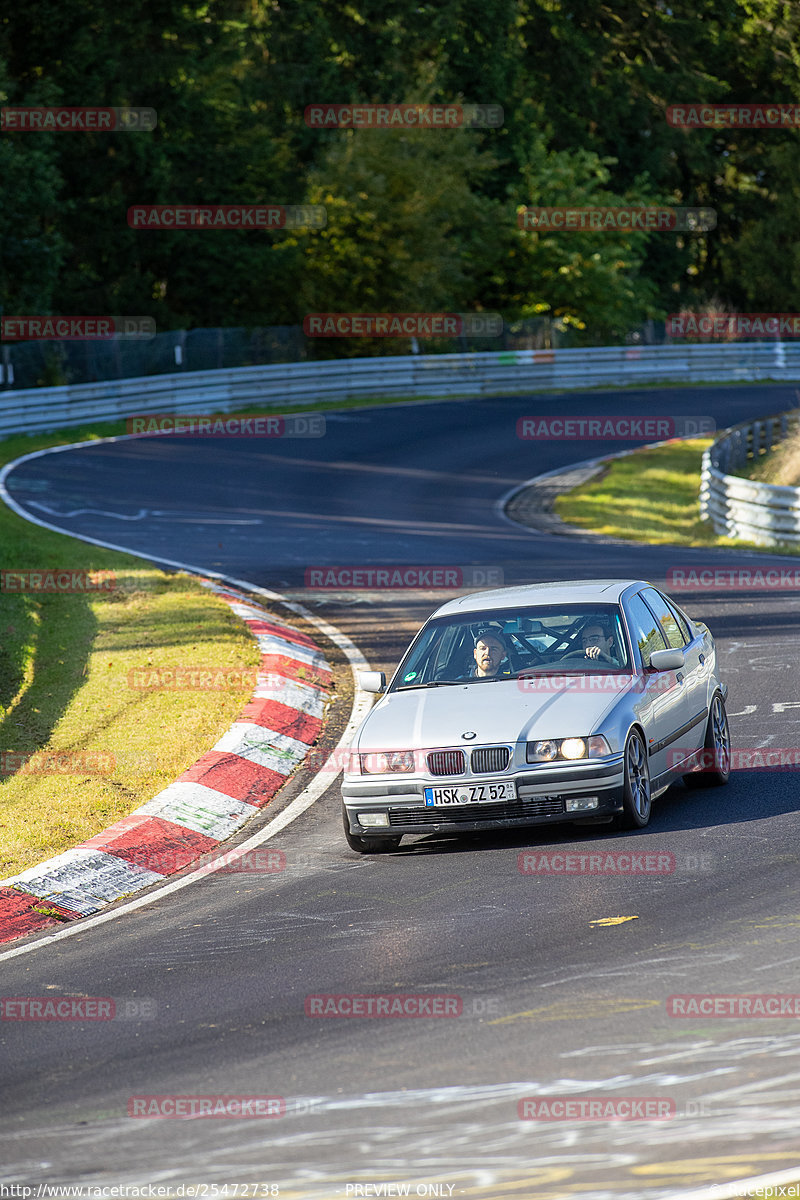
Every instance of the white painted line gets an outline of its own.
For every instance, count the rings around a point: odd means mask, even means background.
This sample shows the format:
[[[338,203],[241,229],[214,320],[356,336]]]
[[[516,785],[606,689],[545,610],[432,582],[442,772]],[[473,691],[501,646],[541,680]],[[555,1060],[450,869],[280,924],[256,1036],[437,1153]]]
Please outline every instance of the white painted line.
[[[320,718],[323,716],[329,698],[325,692],[316,687],[298,682],[271,672],[258,675],[253,698],[270,700],[295,709],[300,712]]]

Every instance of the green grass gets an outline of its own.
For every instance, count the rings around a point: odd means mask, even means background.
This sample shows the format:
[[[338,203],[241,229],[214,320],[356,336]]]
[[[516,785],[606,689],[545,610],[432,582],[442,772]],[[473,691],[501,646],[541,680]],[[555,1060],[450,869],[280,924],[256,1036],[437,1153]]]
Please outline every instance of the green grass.
[[[136,557],[96,547],[30,524],[2,504],[0,508],[0,570],[30,570],[54,568],[113,573],[117,584],[112,590],[74,595],[0,592],[0,753],[24,756],[1,761],[5,773],[0,777],[0,879],[51,856],[100,831],[166,787],[227,729],[253,691],[251,682],[220,691],[130,687],[129,672],[140,668],[209,667],[253,672],[260,660],[256,644],[230,608],[189,575],[163,572]],[[42,447],[95,436],[98,431],[67,431],[58,434],[10,438],[0,443],[0,463]],[[46,754],[61,753],[58,770]]]
[[[700,521],[699,498],[702,455],[713,439],[694,439],[640,451],[611,462],[600,475],[556,499],[553,510],[567,523],[611,537],[655,544],[749,548],[764,551],[763,547],[716,535],[711,522]]]

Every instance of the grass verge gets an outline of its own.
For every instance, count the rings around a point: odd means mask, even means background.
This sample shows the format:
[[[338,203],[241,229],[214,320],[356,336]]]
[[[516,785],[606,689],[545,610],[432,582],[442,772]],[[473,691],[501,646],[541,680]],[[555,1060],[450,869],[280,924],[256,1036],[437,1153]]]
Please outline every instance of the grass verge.
[[[700,520],[699,507],[702,455],[713,439],[694,439],[689,441],[672,443],[658,448],[638,451],[624,458],[612,460],[601,474],[555,499],[554,510],[566,523],[607,536],[646,543],[707,547],[725,547],[763,551],[765,547],[716,535],[712,523]]]
[[[161,571],[134,556],[99,548],[30,524],[0,504],[0,570],[68,569],[107,577],[108,590],[62,594],[0,592],[0,878],[11,875],[92,836],[163,789],[221,736],[250,697],[259,654],[254,640],[226,605],[188,575]],[[77,430],[45,435],[11,437],[0,443],[0,464],[43,447],[95,438],[99,431]],[[155,683],[154,670],[212,668],[231,673],[215,680],[222,690],[166,688]]]

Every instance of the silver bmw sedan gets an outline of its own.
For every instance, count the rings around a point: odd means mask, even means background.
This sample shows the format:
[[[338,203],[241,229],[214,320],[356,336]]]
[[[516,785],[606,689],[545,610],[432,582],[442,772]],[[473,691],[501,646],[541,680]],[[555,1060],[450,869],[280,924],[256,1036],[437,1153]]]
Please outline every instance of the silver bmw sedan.
[[[428,619],[413,641],[387,687],[383,673],[361,672],[359,686],[382,696],[356,732],[342,786],[344,830],[349,847],[362,854],[396,849],[404,834],[467,833],[577,820],[641,829],[650,819],[652,801],[681,776],[690,787],[726,784],[730,771],[730,737],[726,707],[727,687],[719,678],[714,640],[706,624],[691,619],[672,599],[644,580],[576,580],[472,593],[444,604]]]

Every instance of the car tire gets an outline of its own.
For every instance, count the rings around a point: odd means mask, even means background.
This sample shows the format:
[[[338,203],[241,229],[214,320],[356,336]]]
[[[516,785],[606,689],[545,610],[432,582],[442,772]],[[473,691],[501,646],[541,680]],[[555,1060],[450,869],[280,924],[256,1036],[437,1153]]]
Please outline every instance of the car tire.
[[[651,786],[646,747],[640,732],[634,728],[629,734],[625,745],[624,760],[623,810],[618,819],[619,827],[626,829],[637,829],[645,827],[649,823],[651,812]]]
[[[403,835],[366,837],[353,834],[350,829],[346,808],[343,806],[342,811],[344,832],[347,843],[350,848],[360,854],[378,853],[395,850],[399,847]]]
[[[729,781],[731,766],[730,733],[725,703],[721,694],[717,692],[713,698],[707,724],[702,754],[704,762],[702,770],[684,775],[683,779],[686,786],[692,789],[722,786]]]

